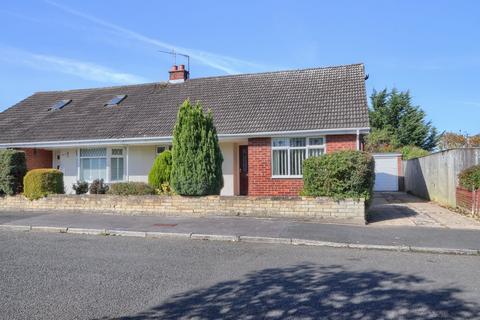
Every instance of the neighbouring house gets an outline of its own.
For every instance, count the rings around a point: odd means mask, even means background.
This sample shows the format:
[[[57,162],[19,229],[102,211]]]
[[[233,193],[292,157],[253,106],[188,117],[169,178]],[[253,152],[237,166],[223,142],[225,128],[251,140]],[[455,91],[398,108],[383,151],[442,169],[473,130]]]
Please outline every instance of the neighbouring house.
[[[189,79],[189,73],[183,65],[173,67],[170,71],[170,81],[164,82],[112,87],[36,93],[6,110],[0,114],[0,148],[18,148],[26,151],[28,168],[53,167],[63,171],[67,194],[72,191],[70,186],[78,180],[90,181],[102,177],[106,182],[131,181],[147,181],[148,173],[157,154],[171,146],[173,128],[179,106],[187,97],[192,101],[201,101],[202,105],[212,110],[224,159],[223,167],[224,183],[221,195],[297,195],[302,187],[302,163],[305,158],[344,149],[363,149],[363,136],[369,132],[369,123],[363,63],[343,66]]]

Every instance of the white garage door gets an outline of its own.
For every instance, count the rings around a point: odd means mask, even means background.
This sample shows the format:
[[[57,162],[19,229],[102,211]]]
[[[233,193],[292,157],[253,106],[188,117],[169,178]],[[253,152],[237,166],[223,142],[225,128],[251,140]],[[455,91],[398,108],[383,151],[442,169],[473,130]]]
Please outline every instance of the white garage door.
[[[400,156],[396,154],[390,155],[383,154],[379,155],[374,155],[375,161],[375,180],[374,191],[398,191],[398,156]]]

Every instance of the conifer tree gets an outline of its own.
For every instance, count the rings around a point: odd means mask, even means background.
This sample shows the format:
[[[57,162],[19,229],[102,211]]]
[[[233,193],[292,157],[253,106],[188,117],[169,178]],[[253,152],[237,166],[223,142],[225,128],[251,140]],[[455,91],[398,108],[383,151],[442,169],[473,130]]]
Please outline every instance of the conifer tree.
[[[223,158],[218,142],[218,138],[215,127],[213,123],[213,116],[211,112],[204,113],[202,106],[198,102],[193,106],[188,99],[182,105],[178,113],[173,135],[172,162],[171,185],[176,194],[196,196],[204,195],[219,194],[223,186],[222,166]]]

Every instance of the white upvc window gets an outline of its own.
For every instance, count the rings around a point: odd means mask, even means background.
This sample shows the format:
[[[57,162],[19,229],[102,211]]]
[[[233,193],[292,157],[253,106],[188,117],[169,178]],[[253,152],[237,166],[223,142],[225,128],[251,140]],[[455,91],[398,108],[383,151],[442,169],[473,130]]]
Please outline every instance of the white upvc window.
[[[106,182],[116,182],[125,180],[125,149],[120,147],[115,147],[111,148],[83,148],[79,149],[79,154],[78,169],[79,175],[78,179],[82,181],[91,182],[97,179],[102,179]]]
[[[303,161],[307,158],[321,155],[325,153],[325,136],[318,136],[316,137],[301,137],[279,138],[272,138],[272,160],[271,158],[272,177],[277,178],[283,178],[287,177],[296,178],[301,178],[303,173]]]
[[[157,155],[161,153],[166,150],[171,150],[171,145],[167,144],[163,145],[160,145],[156,146],[156,153]]]
[[[122,148],[112,148],[111,150],[110,163],[110,181],[114,182],[119,181],[123,181],[124,179],[124,149]]]
[[[80,159],[79,164],[80,168],[79,172],[80,172],[79,180],[90,182],[96,179],[107,179],[107,148],[86,148],[84,149],[80,149]]]

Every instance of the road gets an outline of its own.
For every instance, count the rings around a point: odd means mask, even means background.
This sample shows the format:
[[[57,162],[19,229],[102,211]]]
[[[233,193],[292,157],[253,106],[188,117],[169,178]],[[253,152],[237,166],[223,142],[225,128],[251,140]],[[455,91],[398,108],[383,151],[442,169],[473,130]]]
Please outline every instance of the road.
[[[181,318],[214,319],[298,318],[307,319],[329,318],[334,319],[406,319],[419,318],[480,319],[480,257],[441,255],[277,245],[184,240],[180,239],[145,239],[61,234],[8,232],[3,230],[0,234],[0,314],[3,319],[177,319]]]

